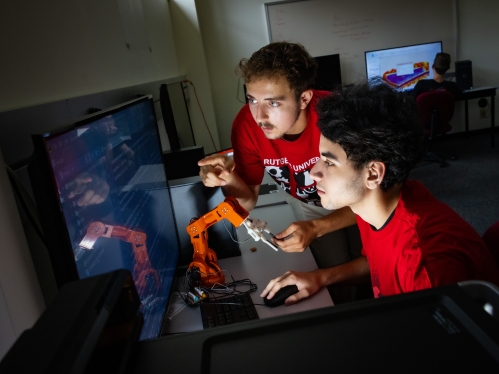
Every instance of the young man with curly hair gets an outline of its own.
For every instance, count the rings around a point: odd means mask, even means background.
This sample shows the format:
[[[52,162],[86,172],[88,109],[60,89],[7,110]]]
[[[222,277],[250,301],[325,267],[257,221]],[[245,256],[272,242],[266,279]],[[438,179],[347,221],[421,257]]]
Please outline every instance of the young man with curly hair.
[[[231,137],[235,159],[219,155],[208,156],[199,162],[201,180],[208,187],[222,186],[224,194],[236,197],[243,207],[250,211],[255,206],[265,171],[287,192],[288,202],[292,207],[298,220],[276,236],[275,242],[283,251],[290,252],[303,251],[309,244],[319,267],[327,267],[347,262],[360,255],[360,238],[356,225],[339,231],[335,229],[343,220],[343,216],[351,214],[349,207],[332,212],[322,209],[315,182],[310,177],[310,170],[319,158],[318,149],[320,134],[316,125],[317,117],[315,107],[318,99],[330,95],[330,92],[312,90],[317,68],[316,62],[300,44],[277,42],[263,47],[247,59],[241,59],[236,72],[245,80],[248,103],[241,108],[233,123]],[[329,289],[336,304],[352,299],[350,287],[336,287]]]
[[[371,82],[344,87],[340,93],[321,99],[317,105],[318,125],[321,132],[320,145],[320,158],[311,171],[311,178],[316,181],[319,195],[323,206],[328,209],[351,208],[349,217],[345,217],[344,226],[357,222],[362,238],[362,256],[346,264],[306,273],[289,272],[271,281],[261,295],[271,297],[282,287],[295,283],[300,291],[286,299],[286,305],[291,304],[318,291],[323,286],[363,281],[370,278],[375,297],[387,296],[470,280],[483,280],[499,285],[499,271],[489,251],[476,231],[448,206],[437,200],[420,182],[408,179],[409,171],[420,160],[422,139],[417,109],[412,99],[380,82]]]

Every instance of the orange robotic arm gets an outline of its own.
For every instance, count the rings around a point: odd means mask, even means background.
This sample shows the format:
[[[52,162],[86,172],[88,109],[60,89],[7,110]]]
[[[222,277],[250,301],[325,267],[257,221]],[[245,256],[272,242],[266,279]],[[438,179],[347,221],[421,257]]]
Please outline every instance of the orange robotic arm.
[[[80,243],[80,247],[91,250],[98,238],[102,237],[113,238],[117,238],[129,243],[132,245],[135,258],[134,271],[134,280],[138,293],[141,294],[146,290],[147,284],[146,277],[151,274],[155,282],[157,288],[160,284],[158,273],[152,267],[148,257],[146,242],[146,234],[142,232],[130,230],[123,227],[117,226],[106,225],[101,222],[92,222],[87,229],[87,233]]]
[[[214,224],[224,219],[230,221],[234,226],[239,227],[245,220],[248,216],[248,212],[241,206],[235,198],[230,196],[225,198],[224,202],[220,203],[216,208],[197,219],[192,221],[186,228],[194,248],[193,260],[189,266],[189,270],[198,269],[201,277],[200,281],[200,285],[204,287],[210,287],[216,283],[225,284],[225,278],[219,266],[218,266],[216,253],[208,247],[208,236],[207,229]]]

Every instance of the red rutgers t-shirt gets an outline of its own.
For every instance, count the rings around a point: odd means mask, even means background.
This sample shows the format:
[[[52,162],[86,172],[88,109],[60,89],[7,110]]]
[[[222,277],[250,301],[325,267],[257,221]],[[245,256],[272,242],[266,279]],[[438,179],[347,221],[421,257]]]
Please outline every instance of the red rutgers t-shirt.
[[[406,181],[402,189],[398,204],[391,219],[381,230],[375,230],[357,215],[357,221],[363,245],[362,254],[366,256],[369,263],[373,289],[375,297],[391,295],[451,284],[468,280],[484,280],[499,286],[499,271],[490,252],[476,231],[470,225],[448,206],[437,200],[419,181]]]
[[[307,107],[307,125],[301,136],[297,140],[289,142],[282,139],[270,140],[266,138],[263,132],[258,126],[253,117],[247,103],[240,111],[233,122],[231,138],[237,173],[247,185],[260,185],[265,171],[287,192],[306,203],[321,206],[315,183],[310,177],[310,170],[319,158],[319,151],[320,131],[316,125],[317,115],[315,108],[319,98],[329,95],[330,92],[314,90],[312,99]]]

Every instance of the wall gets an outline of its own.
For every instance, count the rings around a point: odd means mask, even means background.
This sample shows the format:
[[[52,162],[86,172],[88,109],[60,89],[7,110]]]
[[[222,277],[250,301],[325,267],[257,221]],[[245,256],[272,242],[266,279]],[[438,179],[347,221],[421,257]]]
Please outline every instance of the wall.
[[[244,94],[242,84],[234,72],[235,67],[242,57],[250,57],[252,53],[268,43],[268,37],[264,6],[265,0],[196,0],[196,6],[212,89],[215,112],[222,149],[231,147],[230,139],[231,123],[244,102]]]
[[[484,86],[499,86],[499,50],[498,46],[499,34],[499,29],[497,26],[497,16],[499,13],[499,1],[495,0],[479,0],[475,1],[463,0],[457,0],[459,17],[458,28],[459,32],[458,57],[461,60],[471,60],[473,69],[473,82],[475,87]],[[476,101],[472,101],[469,107],[470,129],[474,129],[490,127],[490,118],[480,118],[480,111]],[[497,99],[495,104],[497,112],[499,107],[499,103]],[[460,108],[464,114],[464,105]],[[498,116],[496,112],[496,127]]]
[[[53,0],[38,2],[19,0],[2,3],[0,15],[0,44],[2,48],[2,58],[0,62],[0,70],[2,77],[2,89],[0,93],[0,111],[4,111],[143,83],[180,75],[173,39],[168,3],[163,0],[142,0],[142,13],[128,15],[132,20],[121,22],[129,18],[121,17],[118,2],[126,3],[131,0],[79,0],[75,1]],[[134,33],[144,37],[136,41],[133,37]]]
[[[453,0],[419,0],[418,7],[411,7],[411,17],[401,16],[400,6],[393,6],[393,0],[378,0],[374,3],[363,0],[338,1],[322,0],[313,1],[300,1],[274,4],[267,7],[270,28],[272,32],[272,41],[282,40],[300,43],[305,46],[312,56],[320,56],[334,54],[340,54],[342,81],[353,82],[366,77],[365,51],[437,41],[441,41],[446,52],[455,57]],[[421,20],[426,18],[430,7],[433,13],[439,14],[439,22],[426,22],[424,27],[421,27]]]
[[[178,58],[182,73],[192,84],[187,84],[188,92],[188,99],[187,103],[194,133],[195,140],[197,145],[203,145],[205,153],[208,154],[220,149],[217,123],[213,107],[212,92],[209,72],[207,68],[205,55],[198,20],[198,16],[194,0],[169,0],[172,17],[172,21]],[[179,135],[182,141],[182,134]]]
[[[199,107],[192,86],[187,86],[187,109],[180,84],[169,85],[169,91],[181,145],[187,147],[196,144],[204,145],[206,154],[220,148],[208,74],[199,32],[194,0],[110,0],[98,1],[92,0],[67,2],[51,0],[32,9],[26,0],[6,4],[0,13],[0,41],[4,47],[0,64],[2,87],[0,94],[0,112],[13,112],[4,116],[0,115],[0,141],[7,164],[19,160],[18,154],[29,155],[31,150],[30,134],[38,127],[46,129],[47,123],[53,127],[61,124],[52,118],[58,117],[60,108],[67,112],[66,106],[48,110],[53,112],[41,117],[42,123],[25,123],[25,119],[17,116],[16,109],[28,107],[33,113],[39,109],[34,106],[88,96],[97,93],[129,88],[146,83],[174,79],[188,73],[188,78],[195,84],[203,114]],[[20,149],[11,154],[10,139],[21,139]],[[124,12],[119,5],[130,6]]]
[[[250,57],[252,53],[269,42],[264,5],[269,0],[197,0],[196,5],[212,88],[215,111],[222,147],[230,147],[230,130],[232,121],[242,105],[243,95],[241,85],[234,73],[234,68],[242,57]],[[459,36],[459,59],[471,59],[473,63],[475,86],[480,85],[495,86],[499,85],[499,68],[496,63],[498,50],[493,42],[499,38],[499,30],[495,25],[495,15],[499,14],[499,2],[492,0],[456,0]],[[477,102],[473,100],[470,104],[470,129],[486,128],[490,126],[490,119],[479,119]],[[458,103],[455,117],[453,121],[454,132],[464,131],[464,105]],[[428,11],[425,19],[420,20],[423,28],[426,23],[439,22],[439,15]],[[393,1],[402,13],[410,14],[412,6],[409,2],[404,10],[404,3]]]

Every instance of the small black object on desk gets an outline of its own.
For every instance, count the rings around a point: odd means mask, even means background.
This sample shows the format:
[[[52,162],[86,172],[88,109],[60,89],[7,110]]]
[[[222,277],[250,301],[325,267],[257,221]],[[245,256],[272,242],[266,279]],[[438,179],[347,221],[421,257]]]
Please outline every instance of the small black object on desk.
[[[266,297],[263,299],[265,304],[270,307],[274,307],[278,306],[283,305],[286,299],[290,296],[298,292],[299,291],[296,285],[289,285],[284,287],[277,291],[275,295],[270,299],[266,299],[268,298]]]

